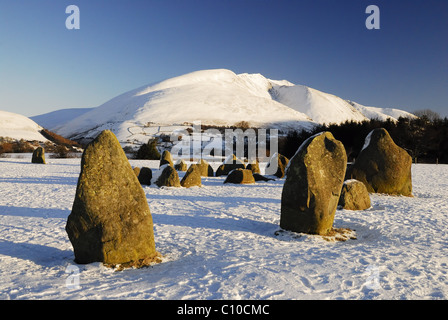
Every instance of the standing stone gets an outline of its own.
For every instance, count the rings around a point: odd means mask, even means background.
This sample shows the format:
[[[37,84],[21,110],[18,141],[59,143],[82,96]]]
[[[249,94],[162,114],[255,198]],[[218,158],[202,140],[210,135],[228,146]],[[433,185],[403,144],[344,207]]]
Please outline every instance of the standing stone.
[[[244,184],[250,184],[255,183],[255,179],[254,178],[251,170],[238,168],[233,170],[228,174],[228,175],[223,183]]]
[[[178,160],[174,165],[174,168],[178,171],[185,171],[189,168],[188,167],[186,163],[183,159]]]
[[[285,176],[285,172],[287,165],[288,167],[289,160],[288,158],[280,154],[276,153],[271,157],[271,158],[265,170],[265,173],[269,175],[274,175],[279,178],[283,178]]]
[[[246,167],[246,169],[251,170],[253,174],[260,174],[261,172],[259,167],[259,163],[260,162],[256,161],[252,163],[249,163]]]
[[[395,144],[387,131],[383,128],[379,128],[370,132],[366,138],[364,146],[356,160],[350,167],[347,173],[346,179],[355,179],[361,181],[366,185],[368,192],[390,194],[395,195],[412,196],[412,179],[411,172],[412,158],[406,151]]]
[[[180,183],[182,187],[187,187],[185,188],[196,186],[200,186],[202,185],[201,180],[201,174],[200,170],[199,165],[195,164],[192,164],[188,169],[185,174]]]
[[[66,229],[69,238],[74,248],[75,262],[82,264],[97,262],[102,262],[106,264],[127,264],[140,266],[150,263],[159,258],[155,248],[152,218],[145,194],[123,150],[114,134],[110,130],[105,130],[86,147],[82,156],[80,173],[72,210],[67,220]]]
[[[246,169],[245,165],[241,160],[237,159],[235,155],[232,155],[227,158],[223,163],[223,164],[219,166],[217,170],[215,175],[217,176],[228,175],[230,171],[240,168],[241,169]]]
[[[174,167],[171,154],[169,151],[165,150],[166,151],[163,151],[160,161],[160,167],[166,164],[168,164],[172,167]]]
[[[141,185],[151,185],[152,174],[152,170],[150,168],[146,167],[142,167],[140,170],[138,177],[138,179]]]
[[[338,205],[341,209],[352,210],[363,210],[367,209],[371,207],[371,202],[369,194],[365,185],[361,182],[354,179],[344,181]]]
[[[340,141],[336,140],[330,132],[324,132],[308,138],[299,148],[289,163],[286,173],[286,179],[283,187],[281,199],[281,205],[280,228],[296,232],[324,235],[331,231],[346,170],[347,158],[344,147]]]
[[[45,157],[45,151],[42,147],[38,147],[33,151],[32,158],[32,163],[45,164],[46,164]]]
[[[155,184],[159,187],[181,187],[180,183],[179,176],[177,172],[173,167],[168,164],[166,164],[159,168],[159,175],[156,179]]]
[[[206,177],[213,177],[214,175],[214,171],[212,167],[206,160],[202,159],[200,159],[198,163],[199,168],[201,176]]]

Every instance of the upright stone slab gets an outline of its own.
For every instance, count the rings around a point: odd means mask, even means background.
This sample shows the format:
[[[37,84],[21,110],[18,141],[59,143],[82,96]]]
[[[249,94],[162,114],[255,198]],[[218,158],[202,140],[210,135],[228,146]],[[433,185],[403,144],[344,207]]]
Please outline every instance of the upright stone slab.
[[[187,188],[189,187],[200,186],[202,185],[201,178],[201,174],[200,169],[198,164],[191,164],[187,171],[186,172],[180,183],[182,187],[186,187]]]
[[[235,155],[230,155],[217,169],[215,175],[216,176],[228,175],[230,171],[240,168],[241,169],[246,169],[245,163],[238,159],[237,159]]]
[[[171,165],[167,164],[166,164],[159,168],[158,177],[154,178],[153,179],[158,187],[181,187],[180,182],[179,176],[177,172]]]
[[[346,170],[347,158],[344,147],[340,141],[336,140],[330,132],[324,132],[308,139],[303,143],[290,161],[286,173],[286,177],[282,192],[281,205],[280,228],[287,230],[304,233],[324,235],[331,231]]]
[[[32,163],[45,164],[46,164],[45,157],[45,151],[42,147],[38,147],[33,151],[32,158]]]
[[[140,170],[138,177],[138,179],[141,185],[151,185],[152,174],[152,170],[150,168],[146,167],[142,167]]]
[[[169,151],[165,150],[166,151],[163,151],[160,161],[160,167],[166,164],[168,164],[172,167],[174,167],[171,154]]]
[[[412,196],[412,177],[411,172],[412,158],[405,150],[395,144],[387,131],[383,128],[372,130],[367,137],[363,148],[354,162],[348,170],[346,179],[355,179],[361,181],[366,185],[368,192],[375,193],[382,193],[394,195]]]
[[[198,164],[201,176],[204,177],[213,177],[214,175],[214,171],[212,167],[206,160],[202,159],[198,161]]]
[[[174,168],[178,171],[186,171],[188,168],[188,166],[186,162],[182,159],[178,160],[174,165]]]
[[[145,194],[124,152],[114,134],[110,131],[106,130],[87,146],[83,154],[81,162],[81,171],[79,177],[73,206],[66,225],[66,231],[74,249],[75,262],[82,264],[97,262],[102,262],[106,264],[128,264],[143,265],[149,263],[158,256],[155,246],[153,230],[153,222]]]

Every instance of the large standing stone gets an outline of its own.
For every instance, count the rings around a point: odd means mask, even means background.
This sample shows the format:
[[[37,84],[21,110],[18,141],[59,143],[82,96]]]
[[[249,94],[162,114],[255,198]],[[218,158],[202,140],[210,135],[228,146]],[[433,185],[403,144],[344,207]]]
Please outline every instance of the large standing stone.
[[[188,169],[185,174],[180,183],[182,187],[187,187],[185,188],[196,186],[200,186],[202,185],[201,178],[201,174],[200,170],[199,165],[195,164],[192,164]]]
[[[180,187],[180,181],[179,176],[177,172],[173,167],[168,164],[164,164],[159,170],[158,177],[154,178],[153,179],[158,187]]]
[[[361,182],[354,179],[344,181],[338,205],[343,209],[350,210],[363,210],[367,209],[371,207],[371,202],[369,194],[365,185]]]
[[[32,163],[46,164],[45,157],[45,151],[42,147],[38,147],[33,151],[32,158]]]
[[[330,132],[324,132],[308,139],[303,143],[290,161],[286,173],[286,179],[282,191],[280,225],[282,229],[298,232],[324,235],[331,231],[346,170],[347,158],[344,147],[340,141],[336,140]]]
[[[73,206],[66,225],[66,231],[74,249],[75,261],[82,264],[94,262],[102,262],[106,264],[123,264],[144,265],[153,261],[158,256],[155,247],[152,218],[145,194],[124,152],[115,136],[111,131],[105,130],[86,147],[82,156],[80,173]]]
[[[160,161],[159,167],[160,165],[160,167],[166,164],[168,164],[172,167],[174,167],[172,157],[170,152],[166,150],[164,151],[163,152]]]
[[[396,195],[412,196],[412,181],[411,172],[412,158],[406,151],[395,144],[387,131],[383,127],[372,131],[368,134],[363,148],[356,160],[349,168],[347,174],[346,179],[355,179],[363,182],[366,186],[368,191],[372,193],[382,193]]]
[[[259,168],[259,163],[260,162],[256,161],[252,163],[249,163],[246,167],[246,169],[251,170],[253,174],[261,174],[260,167]]]
[[[238,168],[233,170],[227,175],[227,176],[224,182],[224,183],[243,184],[250,184],[255,183],[255,180],[251,170]]]

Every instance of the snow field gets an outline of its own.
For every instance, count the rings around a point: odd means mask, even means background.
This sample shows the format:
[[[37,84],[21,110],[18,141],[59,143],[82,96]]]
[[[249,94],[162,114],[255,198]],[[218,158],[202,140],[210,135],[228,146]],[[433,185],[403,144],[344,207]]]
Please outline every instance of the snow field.
[[[166,300],[177,299],[200,300],[236,299],[270,300],[323,299],[429,299],[448,299],[448,268],[446,223],[448,216],[447,188],[448,174],[447,165],[413,165],[414,197],[395,197],[383,195],[371,195],[372,208],[364,211],[337,210],[333,227],[354,229],[358,239],[332,242],[316,236],[279,231],[280,203],[283,180],[262,182],[252,185],[223,185],[224,177],[203,178],[203,187],[183,188],[159,188],[152,186],[143,186],[153,218],[156,248],[164,257],[162,263],[147,268],[116,271],[97,263],[78,265],[73,262],[73,250],[65,231],[66,219],[70,213],[80,169],[80,159],[48,159],[48,165],[31,164],[30,158],[0,158],[0,299],[143,299]],[[148,166],[156,170],[159,161],[130,160],[132,166]],[[78,282],[72,285],[75,276]]]

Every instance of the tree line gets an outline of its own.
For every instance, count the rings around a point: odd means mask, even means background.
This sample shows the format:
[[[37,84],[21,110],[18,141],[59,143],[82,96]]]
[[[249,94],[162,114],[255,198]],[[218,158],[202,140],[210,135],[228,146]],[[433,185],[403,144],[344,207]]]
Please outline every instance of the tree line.
[[[414,162],[423,163],[448,163],[448,118],[432,117],[424,114],[415,118],[400,118],[396,121],[389,119],[384,121],[376,119],[362,121],[362,122],[349,121],[339,124],[320,125],[316,127],[311,131],[293,131],[288,133],[281,147],[280,152],[290,159],[293,156],[300,145],[309,137],[323,131],[330,131],[336,139],[341,141],[345,147],[349,161],[354,161],[364,145],[365,138],[373,129],[380,128],[385,128],[389,133],[396,144],[406,150],[411,156]]]

